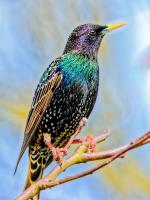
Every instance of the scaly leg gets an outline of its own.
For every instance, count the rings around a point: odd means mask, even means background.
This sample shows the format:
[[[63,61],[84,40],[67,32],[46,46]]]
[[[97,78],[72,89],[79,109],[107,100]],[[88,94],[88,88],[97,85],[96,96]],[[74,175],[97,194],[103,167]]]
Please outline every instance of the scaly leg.
[[[69,140],[65,146],[66,147],[61,148],[64,150],[64,153],[67,153],[68,150],[72,143],[73,145],[74,143],[75,137],[81,132],[82,128],[86,125],[87,121],[87,118],[85,117],[83,117],[80,122],[79,125],[76,130],[74,135],[71,136]]]
[[[83,125],[84,127],[87,121],[87,118],[84,117],[80,122],[78,128],[76,130],[74,135],[72,136],[71,137],[67,143],[63,148],[56,147],[55,148],[51,142],[51,140],[50,135],[46,133],[45,135],[44,133],[44,141],[46,145],[51,151],[53,156],[53,160],[58,161],[60,165],[61,163],[62,165],[64,155],[66,154],[69,148],[73,142],[75,137],[78,135],[83,127]]]

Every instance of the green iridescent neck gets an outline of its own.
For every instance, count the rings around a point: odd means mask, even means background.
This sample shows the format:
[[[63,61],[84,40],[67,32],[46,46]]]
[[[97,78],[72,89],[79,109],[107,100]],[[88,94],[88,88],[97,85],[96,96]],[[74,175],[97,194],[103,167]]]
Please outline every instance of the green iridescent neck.
[[[65,54],[63,59],[60,63],[60,67],[61,65],[63,66],[63,70],[64,70],[69,73],[80,73],[84,75],[85,76],[89,76],[93,74],[93,72],[97,71],[98,66],[97,61],[96,59],[91,59],[87,56],[83,54],[79,53],[81,54],[74,52],[70,52],[66,54]]]

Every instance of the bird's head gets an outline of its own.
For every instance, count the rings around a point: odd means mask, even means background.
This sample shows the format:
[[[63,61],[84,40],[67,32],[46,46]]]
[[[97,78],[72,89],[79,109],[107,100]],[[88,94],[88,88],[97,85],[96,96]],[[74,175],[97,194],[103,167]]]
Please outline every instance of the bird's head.
[[[120,27],[124,26],[126,24],[120,23],[118,24],[112,24],[107,26],[107,25],[104,26],[92,24],[86,24],[79,26],[73,30],[69,37],[65,48],[64,53],[75,52],[79,53],[86,54],[95,58],[97,57],[98,50],[101,43],[102,39],[105,35],[107,33],[111,31]]]

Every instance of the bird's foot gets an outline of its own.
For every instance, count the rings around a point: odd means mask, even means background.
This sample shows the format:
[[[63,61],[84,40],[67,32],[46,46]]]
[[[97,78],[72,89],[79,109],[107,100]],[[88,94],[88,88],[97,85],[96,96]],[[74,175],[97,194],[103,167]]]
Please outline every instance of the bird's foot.
[[[64,154],[66,155],[66,154],[68,150],[71,145],[72,144],[73,144],[75,139],[74,138],[81,132],[82,128],[86,125],[87,121],[87,118],[85,117],[83,117],[80,122],[79,125],[76,130],[74,135],[71,136],[69,140],[65,146],[66,147],[60,148],[63,149]]]
[[[95,152],[96,148],[96,138],[91,134],[88,135],[81,139],[79,138],[78,140],[78,138],[73,140],[72,144],[83,144],[88,146],[88,150],[92,153]],[[107,135],[107,137],[109,133],[109,129],[105,129],[102,133],[103,135]]]
[[[74,139],[72,143],[75,144],[83,144],[87,145],[90,152],[95,152],[96,146],[96,140],[94,136],[90,134],[91,135],[88,135],[81,139]]]
[[[44,137],[44,141],[46,145],[50,150],[52,152],[53,160],[57,161],[60,165],[62,164],[64,160],[64,156],[66,153],[66,149],[64,148],[54,147],[52,143],[51,142],[51,138],[49,134],[45,134]]]

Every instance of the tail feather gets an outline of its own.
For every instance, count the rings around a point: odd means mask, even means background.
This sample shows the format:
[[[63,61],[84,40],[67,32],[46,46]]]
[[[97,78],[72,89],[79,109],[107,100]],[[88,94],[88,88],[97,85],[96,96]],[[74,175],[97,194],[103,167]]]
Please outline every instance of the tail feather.
[[[33,159],[32,156],[29,156],[28,172],[26,182],[24,187],[24,191],[25,190],[29,187],[35,182],[42,178],[43,174],[44,167],[43,164],[43,159],[40,155],[35,157],[37,158],[35,159]],[[40,196],[40,194],[37,195],[33,198],[30,200],[39,200]]]
[[[43,175],[43,171],[47,166],[49,164],[52,162],[53,158],[51,154],[47,149],[46,147],[42,148],[42,146],[38,146],[40,147],[40,149],[35,146],[30,145],[29,149],[28,170],[26,182],[24,187],[24,191],[25,190],[29,187],[34,183],[40,179],[41,179]],[[40,196],[40,193],[33,198],[30,200],[39,200]]]

